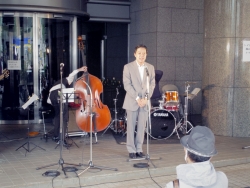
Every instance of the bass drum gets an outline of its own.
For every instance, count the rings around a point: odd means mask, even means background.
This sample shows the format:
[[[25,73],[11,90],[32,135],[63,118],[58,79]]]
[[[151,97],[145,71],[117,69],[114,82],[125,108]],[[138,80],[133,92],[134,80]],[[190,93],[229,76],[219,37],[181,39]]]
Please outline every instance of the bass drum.
[[[153,108],[150,116],[151,118],[151,132],[150,136],[154,139],[166,139],[168,138],[174,133],[176,124],[176,119],[172,112],[169,111],[164,109],[155,108],[155,109]]]

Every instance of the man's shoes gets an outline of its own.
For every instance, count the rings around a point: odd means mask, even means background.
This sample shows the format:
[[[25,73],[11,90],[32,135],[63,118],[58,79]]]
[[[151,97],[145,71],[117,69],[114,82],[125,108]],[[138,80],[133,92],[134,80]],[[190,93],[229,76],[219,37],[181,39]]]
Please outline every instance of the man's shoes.
[[[145,158],[145,155],[141,152],[137,152],[136,155],[136,157],[143,158]]]
[[[134,153],[129,153],[129,158],[134,159],[136,158],[136,154]]]

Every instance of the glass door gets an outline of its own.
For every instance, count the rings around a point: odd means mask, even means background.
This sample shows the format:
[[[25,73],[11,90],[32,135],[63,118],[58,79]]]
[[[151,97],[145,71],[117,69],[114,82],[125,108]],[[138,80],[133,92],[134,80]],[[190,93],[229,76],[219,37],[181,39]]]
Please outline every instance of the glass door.
[[[71,23],[72,17],[56,16],[51,14],[23,13],[9,13],[6,15],[0,12],[0,124],[8,124],[12,123],[23,124],[28,122],[28,119],[35,123],[41,122],[42,118],[41,112],[48,109],[51,109],[51,114],[45,114],[49,118],[53,117],[53,109],[51,105],[47,104],[48,93],[54,82],[60,79],[60,63],[64,63],[63,77],[67,77],[70,72],[70,57]],[[37,94],[40,100],[33,103],[29,106],[29,110],[21,108],[25,104],[33,94]]]
[[[19,121],[28,119],[28,111],[23,109],[22,105],[27,102],[28,98],[32,95],[34,86],[33,79],[33,19],[32,15],[28,14],[15,14],[7,16],[3,15],[0,18],[0,86],[0,121]],[[29,116],[29,119],[34,119],[33,106],[31,104]]]
[[[41,105],[39,109],[39,119],[42,119],[42,111],[50,109],[52,113],[45,114],[45,119],[53,117],[53,109],[51,105],[47,103],[48,94],[50,89],[56,81],[60,80],[60,64],[62,63],[64,64],[63,73],[62,77],[67,77],[70,72],[70,17],[64,17],[56,18],[52,15],[43,15],[39,14],[37,18],[37,22],[38,52],[37,57],[38,55],[38,92],[40,96],[41,100]]]

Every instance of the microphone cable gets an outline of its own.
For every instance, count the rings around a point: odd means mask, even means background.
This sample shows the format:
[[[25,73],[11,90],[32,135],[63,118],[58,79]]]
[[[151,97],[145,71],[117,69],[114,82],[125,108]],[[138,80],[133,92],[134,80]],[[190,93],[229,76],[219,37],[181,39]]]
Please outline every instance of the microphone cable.
[[[151,179],[158,187],[162,188],[153,178],[151,175],[149,167],[149,166],[148,164],[148,169],[147,167],[149,174],[149,175]],[[149,161],[148,160],[148,162],[149,162]]]

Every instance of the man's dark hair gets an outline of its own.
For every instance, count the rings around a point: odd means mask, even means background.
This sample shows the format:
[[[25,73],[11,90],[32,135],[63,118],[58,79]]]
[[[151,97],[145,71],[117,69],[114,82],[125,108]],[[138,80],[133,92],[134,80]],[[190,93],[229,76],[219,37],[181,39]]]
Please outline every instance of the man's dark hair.
[[[140,44],[136,46],[134,52],[135,54],[138,48],[145,48],[147,53],[147,49],[146,45]]]
[[[187,153],[190,159],[195,162],[203,162],[207,161],[212,157],[206,157],[200,156],[190,152],[191,151],[187,151]]]

